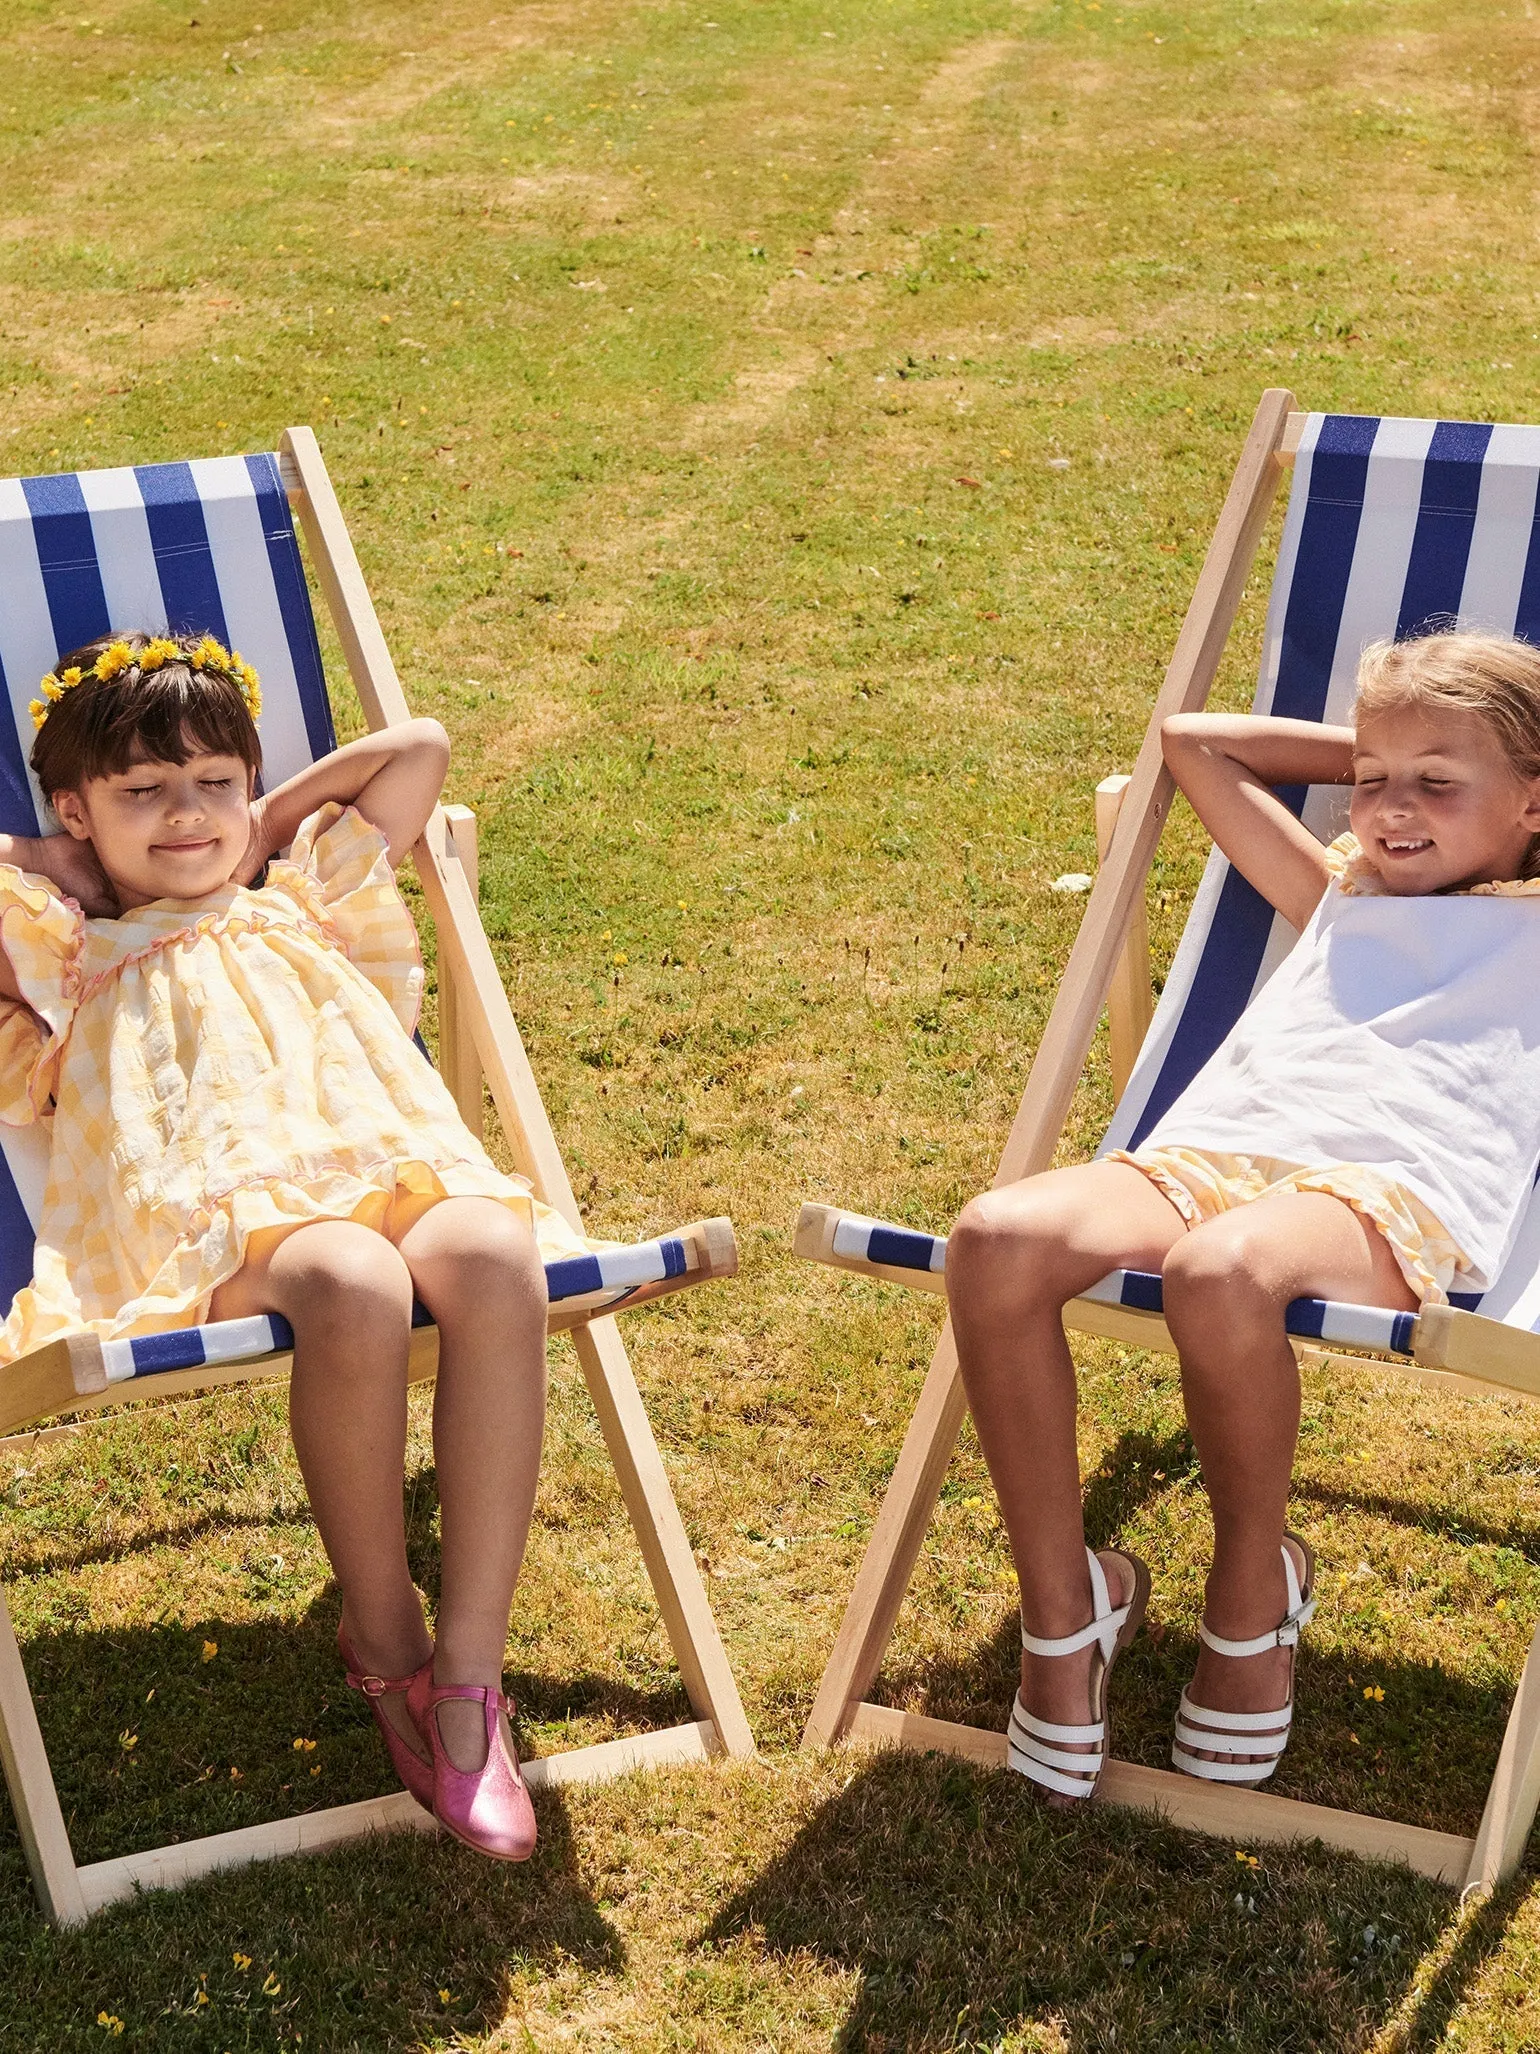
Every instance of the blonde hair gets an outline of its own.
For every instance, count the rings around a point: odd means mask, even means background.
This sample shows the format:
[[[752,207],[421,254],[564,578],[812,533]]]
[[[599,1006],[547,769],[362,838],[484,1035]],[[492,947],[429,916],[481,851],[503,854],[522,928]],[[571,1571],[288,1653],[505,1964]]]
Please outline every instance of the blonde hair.
[[[1473,714],[1488,726],[1517,779],[1540,778],[1540,649],[1516,637],[1476,632],[1441,632],[1399,642],[1381,641],[1370,644],[1360,658],[1353,724],[1401,711],[1449,710]],[[1540,838],[1535,837],[1523,867],[1524,876],[1540,875]]]

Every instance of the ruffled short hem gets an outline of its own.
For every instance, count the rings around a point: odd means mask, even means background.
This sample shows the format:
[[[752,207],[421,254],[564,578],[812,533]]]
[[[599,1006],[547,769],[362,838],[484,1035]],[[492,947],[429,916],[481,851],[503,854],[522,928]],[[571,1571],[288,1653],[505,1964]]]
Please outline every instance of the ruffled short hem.
[[[111,1315],[87,1319],[77,1305],[63,1306],[45,1284],[35,1282],[19,1293],[0,1332],[0,1364],[16,1361],[50,1341],[92,1332],[104,1341],[156,1333],[205,1323],[214,1292],[243,1268],[253,1236],[327,1220],[351,1220],[386,1233],[392,1209],[402,1200],[481,1196],[505,1203],[530,1226],[544,1259],[584,1253],[603,1243],[589,1243],[561,1214],[534,1198],[526,1180],[471,1161],[452,1159],[432,1163],[408,1157],[378,1166],[377,1175],[338,1170],[299,1184],[276,1179],[231,1191],[194,1216],[187,1231],[145,1289]]]
[[[1113,1150],[1102,1160],[1125,1164],[1147,1177],[1173,1205],[1189,1229],[1238,1206],[1287,1191],[1315,1191],[1337,1198],[1382,1233],[1408,1286],[1423,1306],[1445,1304],[1456,1272],[1464,1265],[1463,1253],[1429,1209],[1404,1186],[1360,1164],[1340,1164],[1311,1169],[1264,1157],[1224,1154],[1191,1148],[1169,1147],[1137,1152]]]

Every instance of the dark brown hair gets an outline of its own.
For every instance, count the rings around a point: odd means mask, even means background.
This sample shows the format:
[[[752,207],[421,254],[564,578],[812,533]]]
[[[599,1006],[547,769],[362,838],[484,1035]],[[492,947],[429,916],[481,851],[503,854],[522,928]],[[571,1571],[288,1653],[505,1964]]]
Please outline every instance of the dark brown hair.
[[[261,770],[261,745],[241,688],[223,675],[202,671],[192,661],[203,635],[170,633],[158,639],[175,643],[184,656],[147,672],[132,664],[106,682],[87,677],[52,702],[31,750],[30,763],[46,798],[61,790],[78,790],[90,780],[119,773],[142,761],[160,761],[181,765],[197,754],[236,756],[254,776]],[[60,658],[54,674],[76,667],[86,671],[115,642],[138,654],[154,639],[143,631],[128,631],[103,637]]]

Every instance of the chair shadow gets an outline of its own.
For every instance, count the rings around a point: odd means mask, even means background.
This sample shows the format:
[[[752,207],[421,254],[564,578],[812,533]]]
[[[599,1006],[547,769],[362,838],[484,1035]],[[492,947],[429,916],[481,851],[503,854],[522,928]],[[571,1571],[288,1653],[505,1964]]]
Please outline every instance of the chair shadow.
[[[1371,1481],[1350,1490],[1296,1477],[1291,1484],[1291,1498],[1335,1512],[1351,1507],[1375,1512],[1388,1519],[1459,1544],[1481,1543],[1517,1550],[1533,1559],[1540,1551],[1540,1524],[1515,1517],[1501,1526],[1461,1510],[1458,1514],[1447,1512],[1430,1502],[1405,1498],[1375,1489]]]
[[[1099,1807],[1071,1814],[1047,1811],[1020,1779],[943,1757],[887,1751],[853,1756],[854,1772],[777,1857],[696,1935],[692,1951],[754,1945],[787,1959],[813,1957],[860,1976],[855,1999],[837,2044],[847,2054],[957,2054],[1001,2048],[1254,2050],[1361,2049],[1405,2002],[1420,1961],[1458,1915],[1452,1894],[1400,1867],[1359,1863],[1318,1847],[1260,1850],[1260,1868],[1238,1865],[1233,1846],[1178,1832],[1150,1816]],[[1502,1910],[1473,1919],[1442,1970],[1427,2017],[1449,2016],[1504,1933]]]
[[[535,1797],[540,1836],[535,1858],[517,1867],[491,1862],[443,1837],[407,1833],[209,1876],[179,1891],[149,1893],[104,1912],[78,1933],[43,1933],[10,1808],[0,1798],[0,1990],[36,1976],[39,1953],[71,1990],[106,1956],[114,1962],[112,2010],[126,2016],[142,1978],[158,2015],[181,1977],[189,2010],[198,2003],[199,1976],[226,2010],[278,2011],[253,1996],[266,1971],[294,1995],[293,2025],[310,2045],[366,2045],[385,2054],[413,2054],[427,2042],[429,2021],[469,2036],[503,2021],[514,1976],[567,1962],[604,1975],[624,1968],[624,1945],[585,1884],[562,1792],[545,1790]],[[328,1591],[298,1622],[42,1632],[29,1639],[25,1659],[77,1864],[389,1793],[399,1789],[366,1707],[344,1684],[335,1650],[336,1594]],[[579,1693],[648,1725],[674,1713],[673,1700],[617,1689],[604,1678],[528,1678],[526,1689],[570,1704]],[[39,2012],[35,2046],[53,2048],[78,2022],[71,2013],[50,2024]],[[258,1964],[253,1984],[230,1948],[209,1950],[208,1932],[235,1934],[234,1948]]]
[[[1469,1836],[1476,1830],[1513,1699],[1507,1680],[1485,1683],[1449,1673],[1439,1664],[1373,1654],[1329,1653],[1307,1632],[1300,1645],[1296,1683],[1297,1717],[1289,1751],[1269,1788],[1283,1795]],[[1003,1731],[1017,1686],[1020,1652],[1015,1614],[1002,1598],[1003,1616],[984,1644],[956,1655],[891,1652],[872,1695],[882,1702],[944,1720]],[[1173,1626],[1160,1616],[1158,1564],[1151,1622],[1120,1659],[1113,1694],[1113,1752],[1125,1760],[1170,1767],[1171,1725],[1178,1699],[1197,1662],[1197,1639],[1188,1625]],[[1190,1439],[1180,1428],[1160,1437],[1132,1430],[1120,1437],[1086,1485],[1086,1529],[1092,1546],[1110,1544],[1145,1500],[1197,1465]],[[1406,1508],[1408,1518],[1425,1516],[1425,1508]]]

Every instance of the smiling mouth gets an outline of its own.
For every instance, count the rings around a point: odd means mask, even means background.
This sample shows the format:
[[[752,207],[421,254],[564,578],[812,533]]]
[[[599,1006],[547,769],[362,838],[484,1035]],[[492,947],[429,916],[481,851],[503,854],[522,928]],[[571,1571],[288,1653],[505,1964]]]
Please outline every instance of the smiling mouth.
[[[152,845],[152,852],[156,854],[185,853],[203,850],[215,846],[215,838],[206,838],[201,840],[178,843]]]
[[[1380,837],[1380,847],[1390,855],[1416,855],[1430,850],[1434,845],[1431,838],[1394,837]]]

